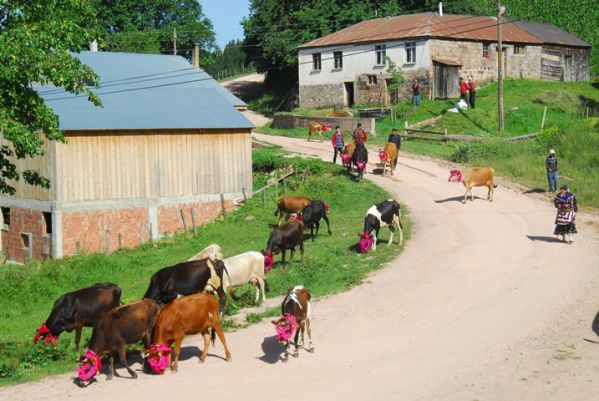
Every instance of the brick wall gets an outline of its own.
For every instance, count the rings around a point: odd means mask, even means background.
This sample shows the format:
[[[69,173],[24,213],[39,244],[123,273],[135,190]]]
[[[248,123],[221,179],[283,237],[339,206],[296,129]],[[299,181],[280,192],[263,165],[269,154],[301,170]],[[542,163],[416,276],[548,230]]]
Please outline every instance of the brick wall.
[[[43,211],[12,207],[10,209],[10,225],[5,225],[1,232],[2,238],[2,250],[9,260],[19,262],[25,262],[31,253],[32,258],[41,259],[50,255],[50,238],[46,231],[46,221],[45,223]],[[29,248],[25,248],[22,234],[31,234],[30,239]]]
[[[79,249],[92,252],[109,252],[124,247],[132,247],[149,240],[150,236],[148,224],[148,212],[146,208],[123,208],[119,209],[95,210],[68,212],[62,212],[63,239],[63,256],[76,254],[79,242]]]
[[[195,220],[196,226],[213,220],[222,213],[221,205],[221,201],[213,201],[200,204],[196,203],[184,203],[166,206],[160,206],[158,209],[158,226],[159,234],[162,235],[184,231],[185,225],[189,231],[192,227]],[[233,210],[233,202],[230,200],[225,200],[225,210]],[[192,209],[193,211],[193,220],[192,217]]]

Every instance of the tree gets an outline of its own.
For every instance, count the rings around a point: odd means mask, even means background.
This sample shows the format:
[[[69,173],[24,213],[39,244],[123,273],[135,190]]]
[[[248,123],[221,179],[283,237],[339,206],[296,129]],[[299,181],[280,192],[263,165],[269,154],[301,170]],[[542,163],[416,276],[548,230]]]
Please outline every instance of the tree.
[[[403,85],[405,80],[403,72],[397,65],[395,62],[393,62],[389,56],[386,56],[387,71],[390,77],[388,81],[388,90],[393,106],[391,113],[392,120],[395,121],[396,106],[399,96],[399,92]]]
[[[0,145],[0,192],[14,194],[15,190],[10,181],[23,179],[27,183],[47,188],[51,185],[48,179],[31,170],[19,171],[14,163],[15,158],[24,159],[43,155],[44,136],[49,140],[64,140],[57,117],[33,88],[33,84],[54,84],[72,93],[87,94],[89,100],[98,106],[100,99],[90,90],[90,86],[98,86],[98,78],[90,68],[80,63],[70,52],[83,50],[95,36],[95,11],[90,0],[0,0],[0,131],[7,144]]]
[[[104,40],[107,49],[113,51],[122,51],[156,53],[173,53],[173,35],[175,28],[177,32],[177,53],[191,60],[191,52],[195,43],[199,43],[203,53],[207,55],[216,49],[215,36],[212,23],[207,17],[203,15],[202,8],[197,0],[94,0],[97,4],[98,18],[105,33]],[[204,62],[209,61],[205,57]]]

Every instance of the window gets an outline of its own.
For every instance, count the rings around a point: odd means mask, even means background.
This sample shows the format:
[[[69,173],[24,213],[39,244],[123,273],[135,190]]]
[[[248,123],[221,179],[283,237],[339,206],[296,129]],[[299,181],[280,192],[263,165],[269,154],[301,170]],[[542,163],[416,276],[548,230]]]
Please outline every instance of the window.
[[[405,49],[406,47],[406,62],[409,63],[415,63],[416,61],[416,42],[406,42]]]
[[[377,76],[375,75],[368,75],[368,84],[371,85],[376,85],[377,83]]]
[[[315,53],[312,55],[313,59],[313,71],[320,71],[321,69],[321,53]]]
[[[514,45],[514,54],[518,54],[521,55],[525,54],[526,46],[524,45]]]
[[[29,233],[21,233],[20,236],[21,236],[22,244],[22,248],[27,249],[31,248],[30,247],[31,239],[31,234]]]
[[[488,42],[483,42],[483,48],[482,57],[488,60],[490,60],[490,43]]]
[[[342,51],[337,51],[333,53],[334,57],[334,68],[337,69],[342,69],[343,67],[343,62]]]
[[[386,58],[385,60],[386,54],[386,45],[382,44],[384,45],[375,45],[376,59],[376,65],[385,65],[386,63]]]
[[[10,228],[10,224],[11,212],[10,208],[6,207],[1,207],[1,211],[3,216],[3,221],[4,223],[2,228],[6,230],[7,230]]]
[[[52,234],[52,214],[49,212],[43,212],[43,219],[45,224],[46,234]]]

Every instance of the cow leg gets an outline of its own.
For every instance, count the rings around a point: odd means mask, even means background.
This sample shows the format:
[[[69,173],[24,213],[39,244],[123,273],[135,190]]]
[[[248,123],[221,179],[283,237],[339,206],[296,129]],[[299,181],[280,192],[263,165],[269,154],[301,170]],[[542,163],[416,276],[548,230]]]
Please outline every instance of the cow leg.
[[[121,362],[125,367],[133,379],[137,378],[137,374],[131,369],[127,363],[126,354],[126,344],[122,343],[119,348],[118,353],[119,351],[119,357]]]
[[[398,229],[399,241],[399,245],[402,245],[403,241],[403,229],[399,215],[397,215],[393,217],[394,223],[397,225]]]
[[[293,357],[295,358],[299,356],[298,341],[300,333],[300,327],[297,327],[296,330],[294,338],[295,346]]]
[[[314,349],[311,338],[311,328],[310,321],[309,317],[306,317],[306,325],[307,333],[309,341],[309,346],[308,351],[312,353],[313,351],[314,353]]]
[[[373,243],[372,247],[373,251],[376,251],[377,239],[377,234],[375,231],[373,234],[372,232],[372,237]]]
[[[109,371],[107,375],[107,380],[111,380],[113,377],[115,373],[114,364],[114,360],[113,353],[110,353],[109,356]]]
[[[290,251],[290,256],[289,261],[291,262],[293,260],[295,253],[295,247],[293,247]]]
[[[200,357],[200,363],[204,363],[207,355],[211,340],[211,336],[208,328],[206,330],[202,332],[203,337],[204,341],[204,345],[202,353]]]
[[[171,371],[174,373],[178,371],[178,360],[180,355],[180,351],[183,337],[179,332],[175,340],[173,350],[173,356],[172,360]]]
[[[318,224],[319,223],[316,223],[311,225],[310,230],[311,240],[313,241],[315,240],[314,231],[315,231],[314,226]],[[318,233],[318,229],[316,229],[316,234]]]
[[[331,235],[332,235],[332,233],[330,227],[330,223],[328,218],[326,214],[325,215],[324,213],[323,218],[325,221],[327,225],[328,234]]]
[[[224,334],[224,332],[220,323],[221,322],[216,319],[215,318],[212,325],[212,329],[215,331],[225,350],[226,360],[230,362],[232,358],[231,354],[228,348]]]
[[[282,359],[282,362],[287,362],[289,357],[289,352],[290,341],[287,341],[285,347],[285,353]]]
[[[304,245],[303,240],[301,241],[299,245],[300,247],[301,261],[303,261],[304,253]]]
[[[283,268],[285,268],[285,258],[286,250],[283,250],[282,253],[282,258]]]
[[[491,202],[493,201],[494,187],[492,182],[489,186],[488,196],[488,200]]]

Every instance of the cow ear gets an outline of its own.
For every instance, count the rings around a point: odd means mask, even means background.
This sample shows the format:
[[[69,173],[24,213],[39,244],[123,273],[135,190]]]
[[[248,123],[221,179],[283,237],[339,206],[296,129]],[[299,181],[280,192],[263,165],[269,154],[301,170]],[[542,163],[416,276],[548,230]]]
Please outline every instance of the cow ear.
[[[278,321],[272,320],[271,319],[271,323],[276,326],[277,324],[278,326]]]

